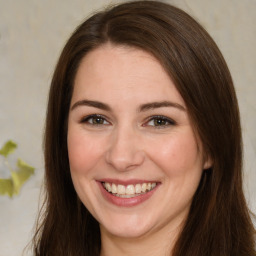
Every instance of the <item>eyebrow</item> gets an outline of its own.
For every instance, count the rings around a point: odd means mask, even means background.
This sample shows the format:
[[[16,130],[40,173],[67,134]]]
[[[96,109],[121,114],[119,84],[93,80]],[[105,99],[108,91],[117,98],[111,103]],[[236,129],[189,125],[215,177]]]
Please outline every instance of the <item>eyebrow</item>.
[[[149,110],[154,109],[165,107],[173,107],[183,111],[186,111],[185,107],[177,103],[172,102],[168,101],[161,101],[163,102],[158,102],[146,103],[141,105],[138,110],[140,112],[144,112]],[[71,108],[71,111],[80,106],[86,106],[93,107],[107,111],[112,111],[111,107],[108,105],[104,103],[98,101],[86,100],[80,100],[73,104]]]
[[[183,111],[186,111],[186,108],[183,106],[177,103],[168,101],[164,101],[160,102],[157,102],[147,103],[140,106],[139,111],[142,112],[152,109],[160,108],[165,107],[173,107]]]
[[[82,101],[78,101],[72,105],[74,106],[71,107],[71,111],[72,110],[80,106],[88,106],[93,107],[104,110],[109,111],[111,111],[110,105],[109,107],[107,104],[101,102],[88,100],[80,100]]]

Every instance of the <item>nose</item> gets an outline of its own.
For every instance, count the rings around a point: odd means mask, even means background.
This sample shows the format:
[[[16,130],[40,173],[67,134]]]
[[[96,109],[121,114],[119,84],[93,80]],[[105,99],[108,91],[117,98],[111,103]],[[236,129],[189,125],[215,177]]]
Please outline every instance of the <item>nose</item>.
[[[127,127],[125,128],[116,130],[111,136],[110,140],[110,144],[108,149],[106,153],[106,162],[114,167],[117,171],[126,171],[134,169],[139,166],[144,162],[145,156],[140,137],[135,131]]]

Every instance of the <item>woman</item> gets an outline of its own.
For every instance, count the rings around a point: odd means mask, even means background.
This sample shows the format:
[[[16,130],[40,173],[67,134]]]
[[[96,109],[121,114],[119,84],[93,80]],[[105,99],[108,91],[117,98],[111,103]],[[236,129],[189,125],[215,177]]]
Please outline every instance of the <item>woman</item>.
[[[48,107],[45,138],[46,194],[45,208],[34,241],[34,255],[171,255],[254,256],[254,230],[242,190],[242,159],[241,134],[238,105],[230,73],[220,52],[211,38],[201,26],[184,12],[172,6],[156,1],[140,1],[122,4],[94,15],[79,26],[68,41],[58,61],[52,81]]]

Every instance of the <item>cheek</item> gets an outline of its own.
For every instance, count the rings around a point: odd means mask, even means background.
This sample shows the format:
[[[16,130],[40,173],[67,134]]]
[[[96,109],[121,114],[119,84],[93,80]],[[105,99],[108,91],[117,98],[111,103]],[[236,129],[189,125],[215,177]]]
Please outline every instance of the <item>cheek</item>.
[[[100,144],[96,142],[93,138],[90,138],[90,136],[82,135],[77,131],[78,132],[71,130],[68,133],[68,150],[69,160],[71,172],[79,172],[77,173],[83,172],[83,173],[88,171],[93,168],[96,164],[98,160],[98,159],[102,153],[102,147],[99,146]]]
[[[176,134],[172,136],[168,136],[160,142],[156,142],[154,147],[151,152],[151,156],[155,159],[154,161],[158,163],[161,167],[166,172],[171,175],[182,175],[189,171],[193,170],[197,171],[198,169],[201,173],[202,165],[202,159],[201,155],[199,151],[198,145],[192,132]]]

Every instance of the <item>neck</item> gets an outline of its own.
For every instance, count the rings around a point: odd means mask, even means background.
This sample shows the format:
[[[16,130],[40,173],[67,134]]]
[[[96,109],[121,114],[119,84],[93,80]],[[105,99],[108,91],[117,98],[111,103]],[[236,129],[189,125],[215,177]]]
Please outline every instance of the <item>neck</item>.
[[[118,237],[111,234],[101,226],[101,256],[114,256],[112,255],[127,256],[141,255],[146,256],[156,256],[154,255],[163,256],[167,256],[165,255],[172,256],[172,251],[174,246],[181,229],[181,225],[171,230],[166,227],[156,232],[149,234],[144,235],[140,237],[131,238],[123,237]]]

